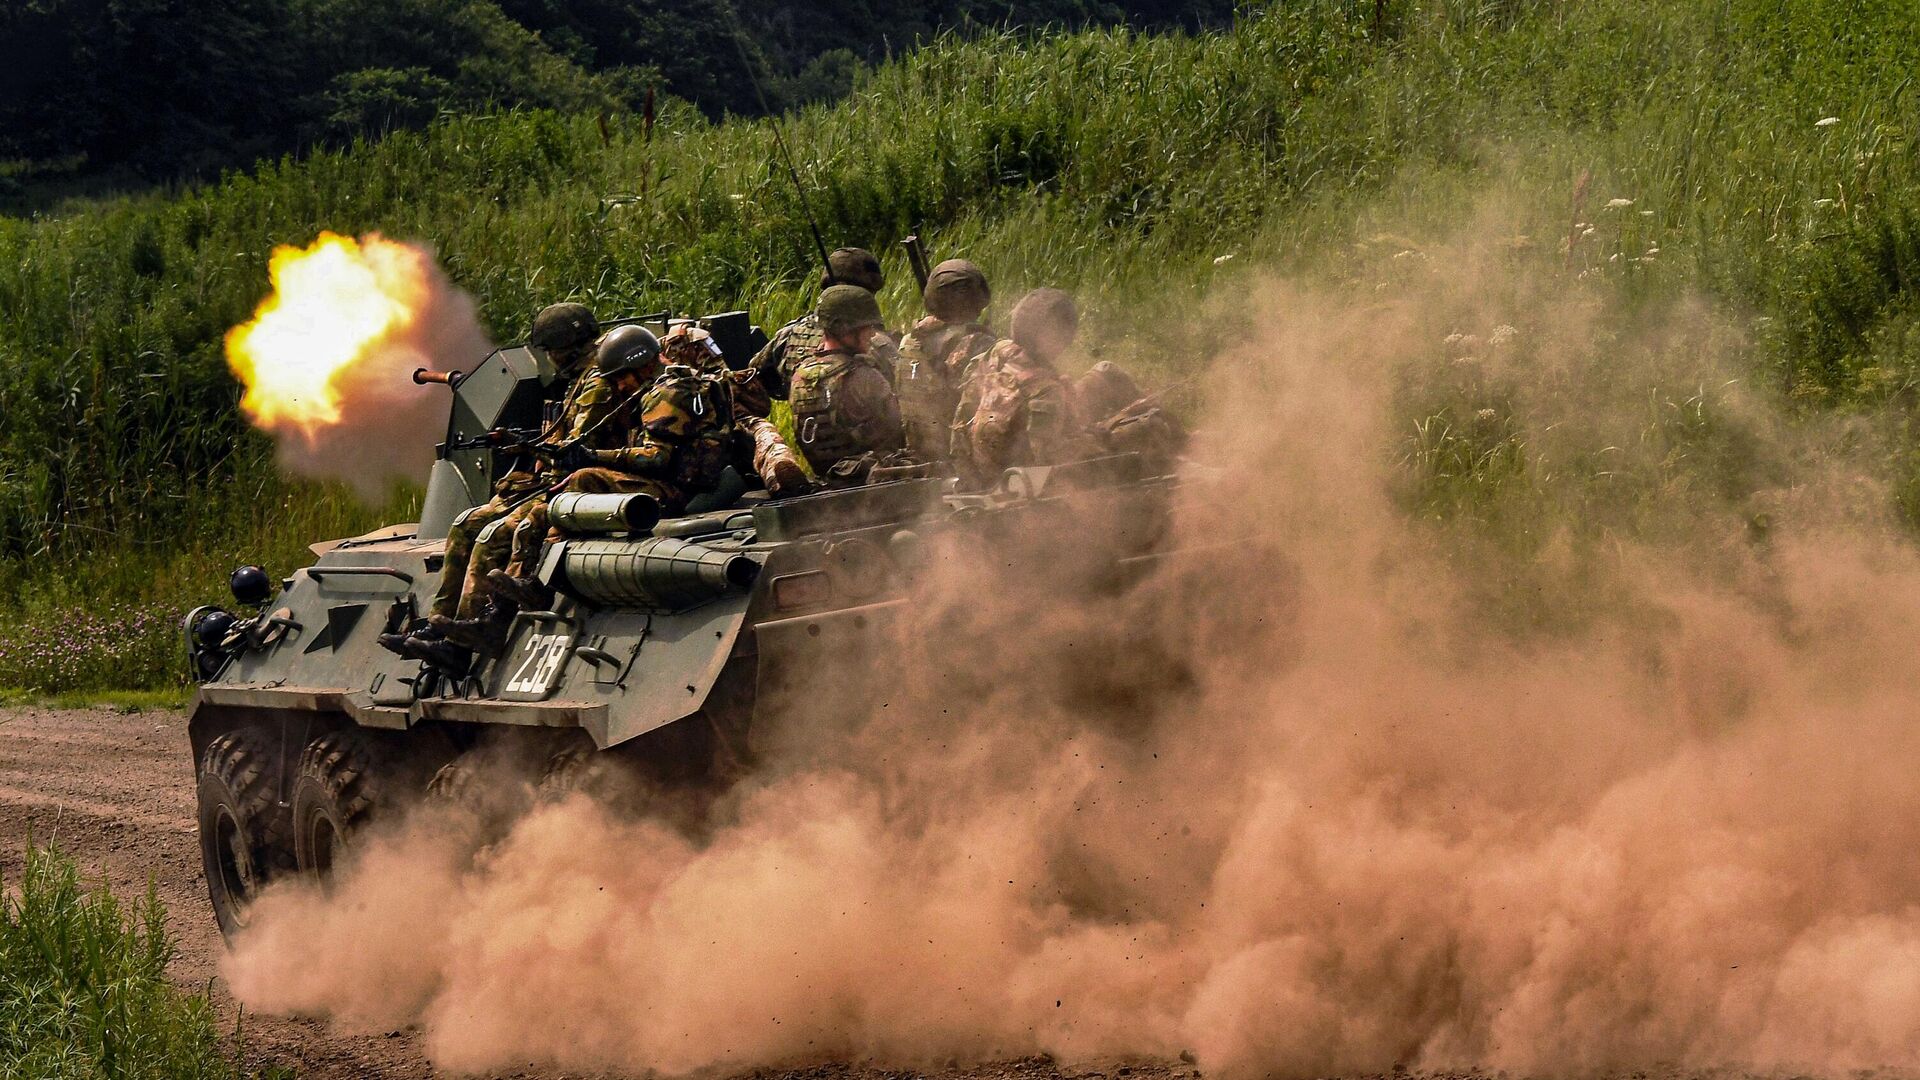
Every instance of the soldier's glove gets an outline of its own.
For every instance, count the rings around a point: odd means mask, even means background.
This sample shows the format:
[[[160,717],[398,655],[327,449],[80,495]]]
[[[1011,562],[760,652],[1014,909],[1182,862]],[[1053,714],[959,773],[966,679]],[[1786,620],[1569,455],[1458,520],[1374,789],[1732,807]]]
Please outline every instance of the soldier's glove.
[[[556,469],[565,472],[571,472],[590,467],[598,463],[598,456],[596,452],[576,443],[570,443],[562,448],[553,459]]]

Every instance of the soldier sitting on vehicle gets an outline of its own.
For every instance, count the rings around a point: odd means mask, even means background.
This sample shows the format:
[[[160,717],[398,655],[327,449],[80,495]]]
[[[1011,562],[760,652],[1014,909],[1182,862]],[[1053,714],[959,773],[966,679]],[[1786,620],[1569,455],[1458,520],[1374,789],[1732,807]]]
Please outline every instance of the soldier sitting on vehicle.
[[[889,345],[882,332],[884,321],[874,294],[854,285],[834,285],[823,292],[815,311],[823,338],[814,354],[800,362],[792,371],[789,393],[797,441],[818,476],[831,488],[863,485],[875,465],[902,452],[905,442],[898,401],[887,376],[887,362],[874,356],[875,347]]]
[[[669,362],[692,367],[714,378],[725,378],[732,387],[734,437],[733,458],[737,468],[757,476],[774,497],[805,495],[813,486],[803,465],[767,415],[771,408],[756,369],[729,370],[720,347],[709,331],[685,322],[670,329],[661,342]]]
[[[382,646],[414,659],[428,659],[424,647],[445,641],[447,629],[457,620],[472,617],[482,599],[482,590],[467,587],[472,553],[482,531],[508,515],[524,499],[543,486],[551,467],[536,451],[550,451],[571,441],[581,432],[598,423],[615,404],[612,388],[589,366],[600,327],[589,309],[579,303],[558,303],[543,309],[533,321],[528,344],[544,351],[556,370],[556,380],[547,390],[560,398],[556,416],[527,444],[522,467],[516,467],[496,481],[490,500],[457,516],[448,532],[440,581],[429,606],[427,624],[412,634],[393,633],[380,636]]]
[[[1077,408],[1090,421],[1088,432],[1107,453],[1138,453],[1155,472],[1168,471],[1186,446],[1189,436],[1180,421],[1158,404],[1158,395],[1144,395],[1127,371],[1108,361],[1101,361],[1073,384]]]
[[[810,311],[776,331],[768,343],[749,362],[747,370],[754,372],[758,385],[758,393],[742,397],[748,408],[759,407],[759,415],[766,415],[768,399],[788,400],[792,373],[818,351],[823,335],[816,311]],[[858,248],[839,248],[828,257],[828,264],[821,277],[822,292],[835,285],[854,285],[877,295],[885,283],[879,260],[868,251]]]
[[[1071,384],[1053,366],[1076,337],[1078,318],[1072,298],[1060,289],[1042,288],[1029,293],[1016,304],[1011,315],[1011,339],[998,342],[983,357],[963,390],[954,423],[953,456],[964,486],[984,490],[1008,467],[1053,464],[1081,459],[1099,453],[1087,437]]]
[[[733,438],[731,394],[728,382],[682,364],[662,364],[652,335],[640,327],[622,327],[609,334],[601,358],[603,368],[639,383],[638,407],[616,417],[622,435],[611,448],[575,447],[563,455],[564,466],[573,469],[558,490],[600,493],[645,493],[656,499],[663,517],[683,514],[689,499],[719,488]],[[535,577],[545,543],[561,537],[549,524],[546,499],[540,499],[513,531],[510,562],[486,575],[496,602],[480,632],[487,652],[499,650],[514,612],[523,607],[544,607],[552,602],[551,590]],[[630,330],[631,342],[620,340]]]
[[[894,384],[898,394],[908,447],[915,459],[932,464],[937,472],[947,472],[953,434],[952,425],[962,386],[971,368],[995,342],[998,336],[978,320],[992,296],[985,275],[975,264],[963,259],[952,259],[935,266],[922,293],[928,314],[902,338],[895,363]]]

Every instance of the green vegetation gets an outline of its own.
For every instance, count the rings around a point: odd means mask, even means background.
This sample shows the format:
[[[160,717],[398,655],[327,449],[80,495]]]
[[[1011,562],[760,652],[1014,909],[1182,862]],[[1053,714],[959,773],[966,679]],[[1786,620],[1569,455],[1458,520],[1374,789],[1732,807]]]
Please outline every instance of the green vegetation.
[[[1468,236],[1504,252],[1506,277],[1546,284],[1599,310],[1577,363],[1645,371],[1702,349],[1740,364],[1749,382],[1806,416],[1855,416],[1879,447],[1909,446],[1920,370],[1920,247],[1910,207],[1920,204],[1920,21],[1909,3],[1723,1],[1453,4],[1316,1],[1247,14],[1231,32],[1190,37],[1111,31],[945,40],[867,75],[844,102],[804,110],[786,125],[830,239],[883,249],[918,227],[939,254],[964,251],[987,267],[1002,298],[1041,282],[1077,287],[1090,309],[1087,349],[1162,377],[1202,361],[1247,328],[1229,309],[1196,320],[1201,293],[1255,268],[1276,267],[1319,281],[1387,288],[1413,257]],[[517,335],[538,305],[569,296],[608,312],[748,306],[771,325],[806,302],[811,243],[763,122],[713,122],[677,104],[656,125],[534,112],[446,119],[427,129],[277,163],[178,196],[107,200],[57,219],[0,222],[0,593],[48,617],[99,601],[173,606],[214,598],[230,562],[257,551],[278,571],[306,540],[356,531],[382,516],[273,478],[266,441],[244,429],[219,337],[258,300],[271,244],[309,241],[320,228],[427,240],[502,340]],[[1571,397],[1552,399],[1449,365],[1439,340],[1452,326],[1438,324],[1401,397],[1407,507],[1431,520],[1510,524],[1511,543],[1538,544],[1562,524],[1630,531],[1647,526],[1647,498],[1678,490],[1701,505],[1739,513],[1764,474],[1753,447],[1764,437],[1692,363],[1636,407],[1588,417]],[[1681,298],[1701,298],[1733,329],[1708,342],[1641,331],[1671,319]],[[1905,515],[1920,515],[1920,453],[1872,449]],[[912,310],[911,284],[897,258],[883,303],[899,318]],[[1517,320],[1481,296],[1472,315]]]
[[[48,1080],[162,1077],[177,1078],[235,1078],[257,1074],[241,1072],[227,1056],[207,998],[182,993],[168,981],[165,970],[173,955],[159,901],[151,891],[141,901],[125,906],[106,889],[83,890],[73,863],[52,850],[29,849],[19,876],[0,897],[0,1075]]]
[[[693,102],[709,116],[761,112],[755,77],[774,108],[844,95],[861,65],[948,29],[1009,26],[1202,25],[1229,17],[1232,0],[1102,2],[1098,0],[894,0],[877,6],[854,0],[652,0],[80,0],[35,0],[0,7],[0,164],[0,204],[43,205],[70,191],[202,177],[289,152],[423,126],[441,116],[512,107],[617,113],[640,108],[655,89]]]

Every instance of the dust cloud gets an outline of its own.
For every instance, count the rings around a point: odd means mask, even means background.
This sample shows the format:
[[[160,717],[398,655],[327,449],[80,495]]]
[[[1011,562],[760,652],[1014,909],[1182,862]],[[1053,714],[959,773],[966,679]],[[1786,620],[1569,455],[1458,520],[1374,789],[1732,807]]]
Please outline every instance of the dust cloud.
[[[1920,557],[1877,516],[1875,490],[1739,382],[1738,329],[1695,304],[1627,317],[1569,280],[1519,281],[1460,252],[1439,272],[1348,290],[1251,285],[1258,332],[1220,360],[1197,454],[1210,467],[1181,497],[1175,535],[1206,558],[1113,598],[1063,586],[1091,530],[1053,544],[1038,566],[964,550],[938,552],[926,620],[883,665],[855,656],[831,680],[887,667],[884,707],[840,725],[774,732],[761,769],[723,795],[696,830],[661,815],[619,816],[580,796],[533,805],[489,841],[445,812],[418,814],[374,839],[328,895],[293,887],[265,897],[225,969],[243,1003],[371,1029],[418,1024],[435,1063],[454,1072],[555,1065],[686,1072],[846,1059],[910,1066],[1044,1052],[1070,1058],[1191,1053],[1211,1075],[1299,1077],[1452,1067],[1554,1073],[1674,1064],[1816,1070],[1920,1066],[1920,735],[1910,663],[1920,627]],[[1449,469],[1497,473],[1494,495],[1467,506],[1447,502]]]

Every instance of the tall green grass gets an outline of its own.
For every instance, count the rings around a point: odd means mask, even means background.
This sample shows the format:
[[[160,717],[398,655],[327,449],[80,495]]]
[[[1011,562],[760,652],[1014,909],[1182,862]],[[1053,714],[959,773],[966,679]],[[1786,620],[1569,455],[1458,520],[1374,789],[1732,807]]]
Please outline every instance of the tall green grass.
[[[206,996],[180,992],[165,975],[173,954],[160,903],[152,892],[128,906],[106,889],[84,890],[72,862],[51,849],[28,849],[18,877],[0,897],[0,1076],[55,1080],[106,1080],[110,1078],[235,1078],[257,1074],[240,1069],[228,1056]]]
[[[1604,288],[1627,315],[1681,293],[1706,296],[1748,323],[1751,378],[1798,409],[1854,411],[1896,428],[1911,413],[1920,346],[1913,205],[1920,205],[1920,23],[1910,3],[1731,0],[1444,3],[1312,0],[1250,11],[1230,32],[1190,37],[1109,32],[942,41],[868,75],[850,99],[784,122],[828,239],[890,252],[885,306],[900,321],[913,314],[912,288],[891,242],[918,228],[940,256],[963,251],[987,268],[1001,298],[1042,282],[1077,288],[1090,311],[1087,349],[1163,378],[1198,364],[1245,327],[1232,312],[1198,316],[1201,294],[1258,266],[1336,281],[1364,277],[1381,233],[1418,245],[1474,227],[1495,188],[1525,271]],[[427,132],[276,163],[181,196],[79,204],[49,218],[0,223],[0,559],[5,579],[57,606],[107,595],[183,604],[240,543],[288,551],[296,529],[372,522],[328,494],[324,521],[261,514],[263,505],[298,515],[312,490],[272,479],[265,442],[243,426],[219,337],[257,301],[272,244],[309,241],[319,229],[380,232],[431,243],[500,339],[516,336],[540,304],[571,296],[606,312],[746,306],[772,325],[805,305],[812,243],[765,122],[708,123],[691,111],[669,111],[648,139],[641,125],[525,113],[447,120]],[[1487,438],[1434,399],[1407,402],[1405,466],[1421,476],[1423,512],[1476,515],[1525,462],[1472,450]],[[1906,513],[1920,509],[1920,479],[1896,482]]]

